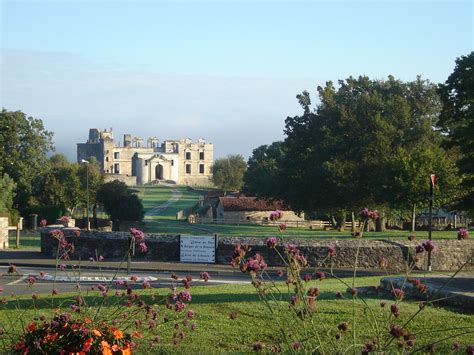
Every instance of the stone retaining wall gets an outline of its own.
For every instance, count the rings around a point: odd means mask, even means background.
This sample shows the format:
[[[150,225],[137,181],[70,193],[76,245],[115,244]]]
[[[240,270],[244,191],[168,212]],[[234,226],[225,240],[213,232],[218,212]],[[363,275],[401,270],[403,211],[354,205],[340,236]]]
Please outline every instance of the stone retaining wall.
[[[6,249],[9,247],[8,230],[9,222],[8,217],[0,217],[0,249]]]
[[[426,264],[426,253],[416,255],[414,251],[417,243],[408,241],[372,240],[317,240],[292,238],[285,241],[298,245],[302,253],[308,260],[311,266],[343,268],[353,268],[357,249],[360,242],[358,262],[358,267],[365,269],[378,269],[378,261],[383,256],[388,260],[389,270],[393,272],[404,272],[407,268],[407,264],[415,269],[422,270]],[[64,230],[68,242],[73,242],[76,250],[73,256],[85,259],[101,255],[110,260],[123,258],[127,249],[129,232],[116,232],[82,231],[80,237],[75,237],[71,228]],[[474,240],[436,240],[437,249],[432,253],[432,262],[433,270],[444,271],[455,271],[468,260],[472,260],[466,267],[473,267]],[[270,266],[283,265],[276,252],[268,248],[265,243],[265,238],[245,237],[227,237],[219,236],[216,254],[216,264],[229,264],[232,256],[234,245],[238,243],[251,245],[252,250],[250,255],[259,252]],[[148,247],[148,252],[144,255],[137,250],[133,259],[140,260],[179,262],[179,236],[147,234],[146,242]],[[41,252],[50,256],[54,256],[57,249],[57,240],[49,236],[45,229],[41,234]],[[331,243],[335,244],[337,249],[337,257],[328,259],[328,247]],[[279,247],[281,253],[283,248]]]

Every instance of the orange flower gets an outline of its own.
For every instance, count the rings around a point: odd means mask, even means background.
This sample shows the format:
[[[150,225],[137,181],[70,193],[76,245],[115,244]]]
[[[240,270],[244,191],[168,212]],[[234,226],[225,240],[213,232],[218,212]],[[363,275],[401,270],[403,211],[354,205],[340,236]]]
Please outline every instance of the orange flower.
[[[93,329],[93,334],[98,337],[101,337],[102,335],[102,333],[97,329]]]
[[[117,339],[122,339],[123,337],[123,332],[120,330],[119,329],[115,329],[113,332],[114,338]]]
[[[93,321],[89,318],[85,318],[84,321],[85,324],[88,324],[92,322]]]
[[[128,342],[122,350],[122,355],[131,355],[131,347],[129,343]]]
[[[116,344],[115,343],[112,347],[112,351],[114,352],[118,352],[120,349],[118,345]]]
[[[36,323],[34,322],[32,322],[27,325],[27,330],[30,332],[32,332],[36,330]]]
[[[112,351],[111,351],[109,343],[107,341],[103,340],[102,342],[101,340],[102,350],[102,354],[105,355],[112,355]]]

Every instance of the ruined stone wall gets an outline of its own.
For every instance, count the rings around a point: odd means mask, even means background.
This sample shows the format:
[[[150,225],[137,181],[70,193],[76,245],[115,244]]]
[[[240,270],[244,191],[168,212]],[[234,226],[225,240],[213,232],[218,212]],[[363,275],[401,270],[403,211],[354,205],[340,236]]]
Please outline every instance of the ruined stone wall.
[[[416,270],[424,270],[426,265],[425,260],[426,252],[417,256],[414,251],[416,243],[407,241],[393,241],[361,240],[358,261],[358,267],[362,269],[377,269],[379,260],[382,256],[388,260],[388,269],[393,272],[405,272],[408,265]],[[307,238],[292,238],[285,241],[298,245],[311,266],[317,266],[325,268],[331,267],[349,269],[353,268],[359,240],[311,240]],[[127,250],[129,232],[112,232],[82,231],[81,237],[75,237],[71,230],[65,229],[66,239],[76,245],[75,257],[86,259],[97,254],[109,258],[122,258]],[[472,260],[466,267],[473,269],[474,240],[441,240],[435,242],[439,248],[432,254],[433,270],[438,271],[455,271],[467,261]],[[275,251],[266,247],[265,238],[249,237],[227,237],[219,236],[216,254],[216,263],[221,264],[229,264],[232,256],[234,245],[238,243],[251,245],[252,250],[250,255],[259,252],[271,266],[281,266],[282,264]],[[138,250],[134,258],[143,260],[173,262],[179,261],[179,236],[147,234],[148,253],[142,255]],[[41,252],[52,257],[57,251],[57,240],[49,236],[46,231],[41,234]],[[328,258],[328,246],[332,243],[337,247],[337,256],[333,258]]]
[[[8,217],[0,217],[0,249],[6,249],[9,247],[8,234]]]

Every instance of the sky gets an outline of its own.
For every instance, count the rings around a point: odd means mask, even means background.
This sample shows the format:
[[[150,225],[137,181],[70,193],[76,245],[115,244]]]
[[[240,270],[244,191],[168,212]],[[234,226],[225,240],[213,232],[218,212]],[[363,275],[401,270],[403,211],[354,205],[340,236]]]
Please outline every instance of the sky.
[[[16,1],[0,0],[1,24],[0,51],[0,106],[12,111],[20,110],[31,116],[42,119],[47,130],[53,131],[56,149],[72,161],[76,160],[76,143],[86,142],[89,128],[113,128],[115,138],[122,141],[124,132],[145,138],[155,136],[162,140],[188,137],[195,140],[201,137],[214,144],[215,159],[231,154],[241,154],[246,158],[260,145],[284,139],[284,118],[303,113],[295,97],[305,89],[312,94],[313,102],[317,101],[316,88],[329,80],[336,82],[349,76],[366,75],[374,79],[382,79],[390,75],[406,81],[414,80],[418,74],[435,83],[444,82],[453,70],[455,58],[473,51],[473,1],[413,1],[358,1],[344,0],[322,1],[257,0],[225,1],[176,0],[172,1],[133,0],[57,1],[24,0]]]

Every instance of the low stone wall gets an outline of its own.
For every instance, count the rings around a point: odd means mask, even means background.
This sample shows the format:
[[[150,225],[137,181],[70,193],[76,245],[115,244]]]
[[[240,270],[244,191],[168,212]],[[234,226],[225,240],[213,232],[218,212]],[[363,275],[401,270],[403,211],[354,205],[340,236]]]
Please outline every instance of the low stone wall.
[[[375,240],[344,240],[332,241],[302,239],[286,239],[286,242],[298,245],[302,253],[308,260],[311,266],[343,268],[351,269],[354,265],[356,252],[359,244],[358,267],[362,269],[377,269],[379,260],[382,256],[388,260],[388,269],[393,272],[405,272],[408,264],[416,270],[423,270],[426,264],[426,253],[415,255],[416,242],[405,241]],[[80,237],[75,237],[72,229],[64,229],[67,241],[74,243],[76,250],[74,256],[84,259],[101,255],[109,259],[118,259],[123,258],[128,247],[128,232],[114,232],[82,231]],[[471,262],[467,267],[474,267],[474,240],[440,240],[435,242],[437,248],[432,254],[432,264],[433,270],[442,271],[455,271],[470,258]],[[216,264],[230,264],[234,247],[237,243],[250,245],[252,249],[250,256],[256,252],[260,253],[268,264],[272,266],[283,265],[276,252],[265,245],[265,238],[245,237],[227,237],[219,236],[216,254]],[[148,252],[144,255],[137,250],[133,259],[156,261],[179,262],[179,236],[167,235],[147,234],[146,242],[148,247]],[[57,249],[57,240],[49,236],[46,230],[41,233],[41,252],[47,255],[54,256]],[[337,247],[337,256],[333,258],[328,258],[328,246],[332,243]],[[279,251],[283,252],[282,247],[278,247]]]
[[[0,249],[6,249],[9,247],[8,230],[9,222],[8,217],[0,217]]]

